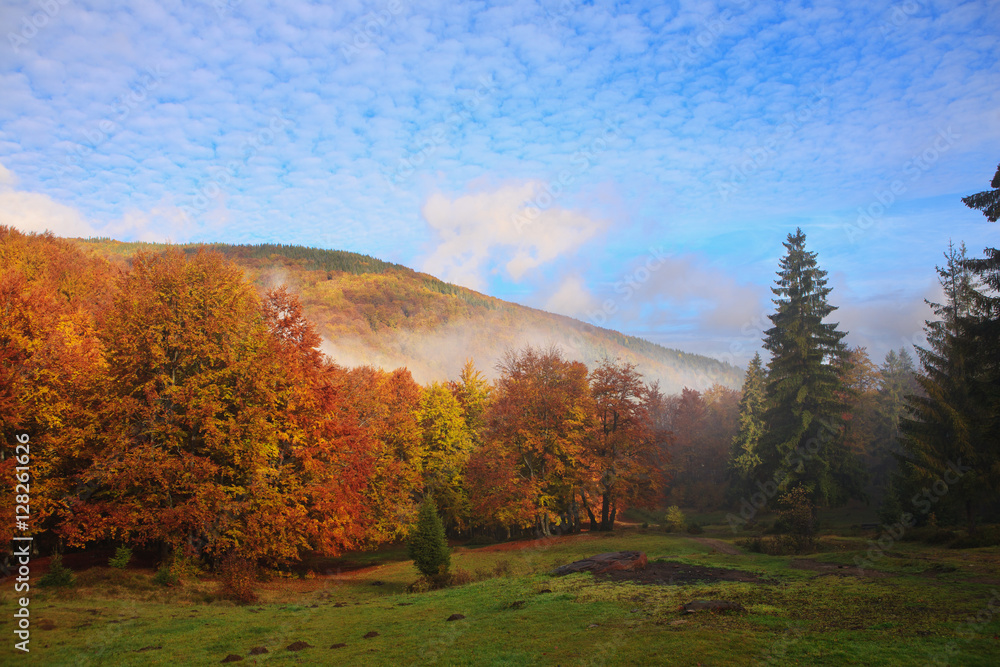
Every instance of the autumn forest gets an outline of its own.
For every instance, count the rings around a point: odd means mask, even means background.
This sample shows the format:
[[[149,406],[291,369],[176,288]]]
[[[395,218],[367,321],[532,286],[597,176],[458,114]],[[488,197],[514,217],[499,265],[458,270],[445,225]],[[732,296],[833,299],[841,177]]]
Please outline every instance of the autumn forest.
[[[947,393],[959,377],[947,369],[978,349],[964,327],[993,328],[995,266],[952,247],[940,271],[950,302],[933,308],[943,319],[929,325],[931,349],[921,350],[922,374],[905,348],[873,361],[864,349],[843,346],[843,333],[824,321],[831,312],[825,278],[801,231],[789,235],[776,288],[778,308],[764,342],[772,361],[752,360],[740,391],[722,384],[668,395],[627,361],[606,356],[589,367],[554,345],[510,347],[496,364],[491,382],[470,358],[453,380],[418,384],[407,370],[343,365],[320,351],[322,341],[297,295],[284,286],[266,287],[216,248],[137,250],[122,256],[104,246],[0,228],[2,318],[0,322],[0,421],[5,481],[14,481],[16,434],[31,435],[31,519],[43,552],[113,545],[156,550],[166,560],[191,559],[212,565],[237,556],[255,568],[283,566],[315,553],[331,556],[402,539],[410,532],[421,500],[432,499],[449,535],[458,538],[610,531],[627,511],[670,506],[727,511],[731,527],[752,525],[762,494],[778,503],[795,487],[810,510],[860,501],[881,508],[887,518],[953,459],[990,466],[988,442],[998,431],[974,416],[990,409],[989,376]],[[973,532],[981,513],[996,505],[985,473],[934,508],[937,521],[965,521]],[[392,266],[343,252],[326,274],[350,274],[354,262],[375,263],[376,273]],[[941,430],[959,425],[966,439],[939,444]],[[307,249],[268,247],[266,256],[309,254]],[[18,494],[6,493],[0,501],[12,519]],[[4,541],[13,538],[12,520],[0,523]],[[956,394],[969,404],[952,406]]]

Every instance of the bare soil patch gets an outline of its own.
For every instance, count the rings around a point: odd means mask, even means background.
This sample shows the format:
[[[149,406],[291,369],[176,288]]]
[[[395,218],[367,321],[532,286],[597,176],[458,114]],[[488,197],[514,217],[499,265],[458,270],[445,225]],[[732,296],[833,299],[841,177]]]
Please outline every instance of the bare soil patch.
[[[764,578],[754,573],[738,570],[703,566],[667,561],[651,561],[643,570],[627,571],[622,570],[609,572],[594,576],[602,580],[635,582],[640,584],[663,585],[682,585],[728,581],[759,583],[775,583],[772,579]]]

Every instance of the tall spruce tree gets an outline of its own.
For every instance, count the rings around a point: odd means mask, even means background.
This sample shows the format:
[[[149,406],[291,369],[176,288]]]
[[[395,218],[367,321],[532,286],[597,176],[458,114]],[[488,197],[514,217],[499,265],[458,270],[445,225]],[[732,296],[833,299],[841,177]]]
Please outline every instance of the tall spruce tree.
[[[984,406],[983,417],[986,421],[985,430],[995,435],[982,445],[993,449],[991,460],[996,461],[1000,456],[1000,412],[1000,249],[987,247],[984,251],[985,258],[964,259],[964,265],[977,279],[981,285],[971,294],[976,313],[963,321],[963,329],[972,347],[970,353],[975,362],[976,372],[971,378],[973,390],[980,394]],[[990,184],[993,189],[972,195],[961,200],[971,208],[981,210],[990,222],[997,222],[1000,217],[1000,164]]]
[[[986,248],[984,258],[966,258],[964,244],[957,251],[950,245],[945,268],[938,269],[947,304],[930,304],[940,320],[927,323],[928,350],[918,350],[924,370],[918,379],[925,395],[911,397],[912,417],[903,424],[908,455],[904,463],[912,481],[935,484],[944,479],[943,495],[934,489],[912,499],[928,512],[933,503],[959,504],[964,510],[969,532],[974,534],[980,510],[998,501],[1000,482],[1000,249]],[[1000,169],[999,165],[988,190],[961,199],[967,206],[981,211],[991,223],[1000,219]]]
[[[917,347],[923,370],[916,379],[924,393],[909,397],[911,415],[900,423],[907,455],[902,466],[915,486],[924,485],[925,494],[914,496],[913,503],[925,515],[933,508],[940,514],[939,504],[960,506],[964,509],[970,532],[974,532],[981,500],[995,489],[996,475],[990,473],[996,462],[995,433],[990,432],[989,409],[982,392],[977,390],[977,379],[982,377],[981,359],[975,357],[975,344],[969,334],[967,324],[978,319],[976,298],[978,282],[974,273],[968,268],[964,243],[957,248],[950,244],[944,267],[938,267],[939,279],[947,301],[942,304],[928,302],[938,320],[926,322],[927,348]],[[990,453],[989,441],[995,443]]]
[[[759,446],[761,478],[774,480],[782,488],[804,487],[816,506],[840,505],[850,497],[863,495],[864,468],[843,444],[841,418],[845,408],[845,388],[841,380],[847,351],[842,340],[847,333],[838,330],[838,324],[822,321],[836,309],[826,301],[832,288],[827,287],[826,273],[817,266],[816,253],[805,250],[805,236],[800,229],[783,244],[788,252],[781,261],[775,288],[777,312],[769,317],[774,326],[765,333],[764,346],[771,354],[765,393],[767,406],[764,417],[766,427]]]
[[[753,486],[761,461],[759,450],[760,439],[764,430],[765,385],[766,379],[759,352],[749,363],[745,376],[739,407],[739,430],[731,444],[729,471],[731,480],[730,493],[734,501],[756,491]]]

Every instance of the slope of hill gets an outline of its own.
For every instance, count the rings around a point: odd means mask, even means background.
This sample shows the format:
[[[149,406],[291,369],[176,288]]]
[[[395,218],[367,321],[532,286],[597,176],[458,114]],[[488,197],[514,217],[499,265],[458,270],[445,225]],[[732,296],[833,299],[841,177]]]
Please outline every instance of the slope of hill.
[[[558,345],[568,358],[580,360],[591,367],[604,356],[632,361],[647,380],[658,380],[664,393],[677,393],[685,386],[702,390],[715,383],[739,389],[743,370],[713,359],[664,347],[636,337],[586,324],[574,319],[511,303],[448,283],[400,265],[349,252],[280,245],[191,244],[175,246],[190,254],[203,248],[218,251],[242,267],[260,288],[285,284],[300,296],[307,315],[324,338],[324,351],[343,365],[373,365],[389,368],[406,366],[420,383],[456,378],[464,361],[470,357],[489,377],[495,374],[494,366],[506,349],[525,345]],[[138,250],[161,251],[170,246],[164,244],[126,243],[105,239],[76,240],[87,251],[121,263]]]

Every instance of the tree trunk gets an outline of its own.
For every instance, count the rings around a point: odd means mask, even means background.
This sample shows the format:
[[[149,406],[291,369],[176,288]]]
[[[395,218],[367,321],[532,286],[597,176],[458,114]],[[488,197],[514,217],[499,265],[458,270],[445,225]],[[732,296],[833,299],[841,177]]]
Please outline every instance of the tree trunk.
[[[602,499],[601,522],[599,530],[604,531],[609,530],[608,525],[611,499],[610,494],[610,490],[606,489],[602,495]]]
[[[616,499],[613,499],[610,518],[610,522],[607,530],[613,531],[616,518],[617,510],[617,504]]]
[[[590,506],[586,499],[585,492],[581,489],[580,493],[581,497],[582,503],[586,510],[589,517],[590,524],[589,529],[592,532],[598,529],[598,523],[595,516],[592,511]]]

